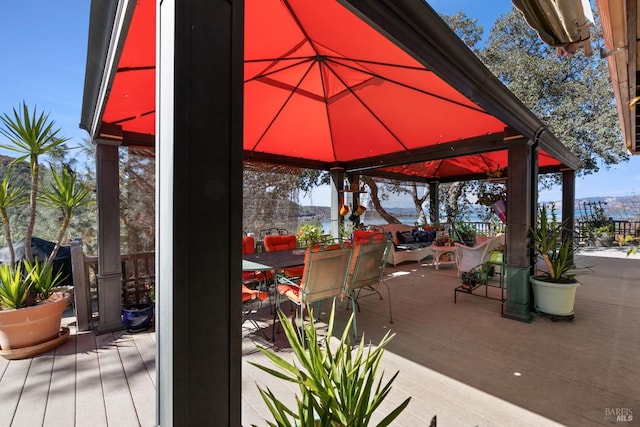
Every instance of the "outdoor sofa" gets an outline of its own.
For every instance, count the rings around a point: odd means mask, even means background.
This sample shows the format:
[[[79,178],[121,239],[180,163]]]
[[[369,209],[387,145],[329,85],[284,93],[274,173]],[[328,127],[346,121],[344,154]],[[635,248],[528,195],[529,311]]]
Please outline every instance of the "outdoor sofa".
[[[386,234],[392,239],[393,243],[386,262],[395,266],[403,262],[412,261],[418,262],[430,256],[433,257],[433,253],[430,247],[436,236],[436,230],[425,231],[405,224],[386,224],[371,226],[367,232],[380,233]],[[354,238],[357,238],[354,231]]]

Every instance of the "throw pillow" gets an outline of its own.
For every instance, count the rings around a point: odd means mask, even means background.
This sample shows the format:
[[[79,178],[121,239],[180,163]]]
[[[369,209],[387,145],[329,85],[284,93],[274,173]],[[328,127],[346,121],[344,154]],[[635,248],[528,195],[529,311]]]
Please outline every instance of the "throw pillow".
[[[435,229],[434,229],[426,231],[422,230],[418,230],[414,232],[414,237],[417,243],[418,242],[426,242],[431,243],[434,239],[435,241],[436,233]]]
[[[398,242],[401,244],[414,243],[415,239],[412,232],[411,231],[407,231],[403,232],[398,231],[396,234],[397,234]]]

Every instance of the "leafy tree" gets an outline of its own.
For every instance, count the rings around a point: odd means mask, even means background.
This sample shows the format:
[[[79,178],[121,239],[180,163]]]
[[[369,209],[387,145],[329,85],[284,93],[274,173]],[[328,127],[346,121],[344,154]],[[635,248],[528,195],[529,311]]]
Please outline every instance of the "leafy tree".
[[[483,37],[484,29],[482,26],[477,23],[478,20],[474,18],[469,18],[464,12],[460,11],[454,15],[439,15],[456,34],[474,53],[479,54],[482,48],[481,43]]]
[[[378,213],[384,220],[391,224],[399,224],[400,222],[396,217],[387,211],[383,208],[381,202],[380,191],[377,182],[373,178],[366,176],[361,176],[361,178],[366,184],[370,190],[371,202]]]
[[[579,157],[583,164],[582,173],[586,174],[597,172],[601,164],[607,167],[629,159],[622,144],[619,128],[613,124],[618,122],[613,94],[606,62],[594,56],[586,57],[581,51],[569,57],[558,58],[553,47],[544,44],[535,31],[527,25],[520,12],[513,8],[510,12],[500,17],[491,31],[486,48],[481,51],[480,56],[489,69],[529,108],[541,119],[558,138]],[[600,39],[602,35],[596,30],[594,37]]]

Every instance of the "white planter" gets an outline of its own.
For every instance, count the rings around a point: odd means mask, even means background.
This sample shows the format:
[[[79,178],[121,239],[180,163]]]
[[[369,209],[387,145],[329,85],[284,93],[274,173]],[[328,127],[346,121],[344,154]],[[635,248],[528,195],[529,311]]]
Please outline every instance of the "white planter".
[[[532,275],[530,278],[534,295],[534,301],[535,309],[540,312],[552,315],[566,316],[570,316],[574,314],[574,306],[576,289],[580,284],[579,282],[571,283],[553,283],[536,279]]]

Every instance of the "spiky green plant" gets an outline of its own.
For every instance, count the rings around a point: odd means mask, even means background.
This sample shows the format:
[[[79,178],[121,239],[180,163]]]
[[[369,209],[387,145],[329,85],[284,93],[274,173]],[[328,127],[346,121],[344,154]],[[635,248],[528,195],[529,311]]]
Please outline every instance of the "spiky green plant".
[[[39,300],[43,301],[49,298],[57,286],[65,279],[60,268],[54,276],[54,269],[52,264],[45,261],[40,262],[37,258],[32,263],[27,260],[23,260],[23,264],[26,272],[26,281],[30,282],[32,292],[36,293]]]
[[[38,191],[39,193],[40,156],[46,155],[54,151],[68,140],[68,138],[59,137],[60,128],[54,129],[55,121],[49,119],[49,114],[39,113],[35,107],[31,113],[24,101],[19,109],[13,108],[13,117],[5,113],[0,116],[1,128],[0,133],[8,139],[11,144],[0,144],[1,148],[20,154],[12,163],[16,163],[28,160],[30,165],[31,177],[31,182],[29,198],[30,208],[29,220],[25,232],[25,257],[29,260],[33,260],[31,242],[35,225]]]
[[[43,205],[56,209],[60,209],[63,214],[63,219],[61,223],[55,243],[55,247],[49,256],[47,262],[51,265],[59,249],[67,229],[70,223],[73,211],[80,207],[94,202],[90,197],[92,193],[90,188],[78,181],[76,173],[63,166],[59,174],[54,167],[50,168],[53,181],[52,185],[48,188],[44,188],[39,198]]]
[[[28,200],[27,191],[25,187],[14,184],[11,173],[13,172],[9,166],[3,179],[0,183],[0,217],[2,218],[3,230],[5,238],[10,254],[10,262],[11,266],[15,266],[15,253],[12,240],[10,223],[8,211],[10,209],[22,205]]]
[[[542,259],[547,267],[547,271],[540,272],[544,280],[560,283],[567,283],[575,281],[575,275],[567,273],[573,266],[573,262],[574,248],[571,239],[566,237],[563,233],[566,223],[559,223],[556,218],[555,209],[553,205],[548,209],[546,205],[542,205],[539,209],[539,218],[537,227],[530,228],[531,243],[534,250]]]
[[[17,309],[25,306],[30,293],[31,282],[23,278],[22,269],[5,263],[6,264],[0,264],[0,303],[7,308],[12,309]]]
[[[388,332],[374,350],[370,347],[365,350],[364,336],[356,349],[352,348],[349,337],[349,331],[353,318],[352,314],[337,345],[330,343],[334,326],[335,304],[334,300],[324,345],[319,341],[312,310],[309,313],[309,324],[303,326],[307,340],[306,347],[285,315],[279,310],[278,315],[286,336],[298,363],[291,363],[264,348],[259,348],[278,369],[272,368],[251,362],[255,366],[283,380],[298,384],[301,396],[296,395],[297,411],[292,410],[280,401],[269,388],[258,388],[276,422],[267,422],[272,426],[348,426],[360,427],[368,425],[374,412],[389,393],[393,382],[397,376],[397,372],[383,385],[383,375],[376,381],[377,372],[385,347],[394,336]],[[387,426],[408,406],[410,396],[376,425]]]

